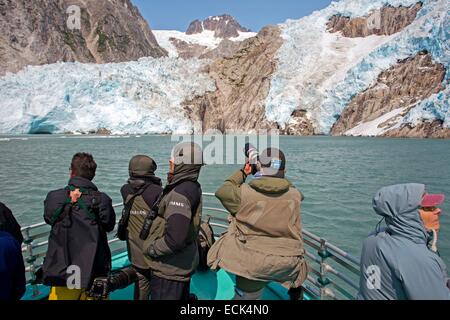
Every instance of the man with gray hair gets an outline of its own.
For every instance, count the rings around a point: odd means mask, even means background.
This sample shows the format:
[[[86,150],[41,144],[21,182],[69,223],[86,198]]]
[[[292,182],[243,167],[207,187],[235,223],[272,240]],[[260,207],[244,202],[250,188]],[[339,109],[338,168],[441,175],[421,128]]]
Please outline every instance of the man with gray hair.
[[[150,295],[152,300],[188,300],[190,296],[189,290],[191,277],[194,273],[199,262],[197,239],[201,222],[202,204],[202,190],[198,180],[203,161],[203,153],[201,147],[194,143],[181,143],[174,147],[169,164],[168,183],[164,190],[157,210],[157,214],[150,228],[147,240],[150,244],[145,252],[149,259],[149,263],[152,273],[150,284]]]

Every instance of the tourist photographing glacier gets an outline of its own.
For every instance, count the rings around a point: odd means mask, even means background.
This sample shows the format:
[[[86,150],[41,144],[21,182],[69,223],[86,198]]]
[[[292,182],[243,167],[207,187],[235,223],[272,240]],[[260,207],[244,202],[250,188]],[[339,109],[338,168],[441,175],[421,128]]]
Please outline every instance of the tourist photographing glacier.
[[[450,300],[448,269],[450,262],[450,105],[450,4],[448,0],[241,0],[219,1],[195,0],[68,0],[28,1],[0,0],[0,202],[5,204],[3,212],[13,212],[16,220],[14,235],[0,225],[0,292],[3,300],[144,300],[145,312],[165,306],[155,300],[181,300],[165,310],[168,319],[183,317],[259,316],[274,317],[280,310],[272,300],[291,300],[282,306],[312,306],[305,301],[320,300],[320,309],[327,310],[325,300],[352,300],[364,307],[368,300]]]

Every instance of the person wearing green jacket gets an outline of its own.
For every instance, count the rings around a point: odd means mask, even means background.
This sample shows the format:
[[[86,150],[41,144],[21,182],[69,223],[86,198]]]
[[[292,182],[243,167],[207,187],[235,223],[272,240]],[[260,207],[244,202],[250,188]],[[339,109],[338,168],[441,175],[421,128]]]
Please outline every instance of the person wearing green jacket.
[[[255,178],[249,183],[245,183],[247,178],[253,172],[249,159],[244,168],[234,173],[216,192],[216,196],[230,213],[230,225],[228,231],[213,245],[208,254],[208,265],[215,271],[222,268],[236,275],[235,300],[258,300],[262,298],[263,290],[267,283],[272,281],[283,283],[286,287],[294,289],[299,288],[306,279],[308,271],[303,243],[300,207],[304,196],[285,178],[286,166],[286,160],[282,151],[274,148],[269,148],[260,155],[258,165],[259,171]]]

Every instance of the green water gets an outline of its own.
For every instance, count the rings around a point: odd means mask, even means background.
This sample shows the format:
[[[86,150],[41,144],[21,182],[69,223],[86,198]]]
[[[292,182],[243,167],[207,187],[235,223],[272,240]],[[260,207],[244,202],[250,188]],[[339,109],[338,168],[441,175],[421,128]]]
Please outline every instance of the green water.
[[[371,208],[372,195],[383,186],[397,183],[418,182],[426,184],[430,192],[441,192],[446,194],[448,199],[443,208],[439,249],[445,261],[450,264],[450,140],[434,140],[310,137],[282,137],[280,143],[288,159],[288,177],[305,195],[302,211],[304,227],[356,255],[360,254],[361,243],[367,234],[372,231],[379,220]],[[137,154],[147,154],[153,156],[159,166],[157,174],[164,178],[168,169],[168,158],[174,142],[167,136],[118,137],[104,138],[98,137],[25,136],[21,137],[0,137],[0,200],[10,207],[23,225],[42,222],[43,202],[48,191],[65,186],[68,179],[68,170],[72,154],[81,151],[93,153],[98,165],[97,176],[94,181],[102,191],[108,192],[116,204],[121,201],[119,191],[128,178],[127,164],[131,156]],[[204,168],[200,176],[204,192],[214,192],[224,179],[238,167],[234,165],[212,165]]]

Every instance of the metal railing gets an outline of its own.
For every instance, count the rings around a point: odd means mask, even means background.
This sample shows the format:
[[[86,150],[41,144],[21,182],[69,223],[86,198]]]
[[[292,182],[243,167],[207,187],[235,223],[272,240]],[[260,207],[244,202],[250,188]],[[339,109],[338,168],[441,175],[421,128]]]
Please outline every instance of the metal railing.
[[[303,286],[306,292],[311,298],[323,300],[328,299],[355,299],[358,291],[360,272],[359,268],[360,260],[325,239],[303,229],[303,237],[306,253],[306,257],[310,270],[308,277]],[[35,273],[42,265],[46,253],[50,228],[46,223],[39,223],[22,228],[24,239],[22,250],[26,267],[27,283],[31,285],[34,297],[40,296],[39,285],[32,284],[35,279]],[[204,218],[211,218],[211,224],[217,237],[221,235],[228,227],[228,219],[223,216],[229,214],[211,193],[203,193],[204,199],[203,214]],[[115,237],[116,229],[108,235],[112,254],[115,255],[126,252],[126,244]],[[116,204],[113,208],[121,208],[123,204]]]

